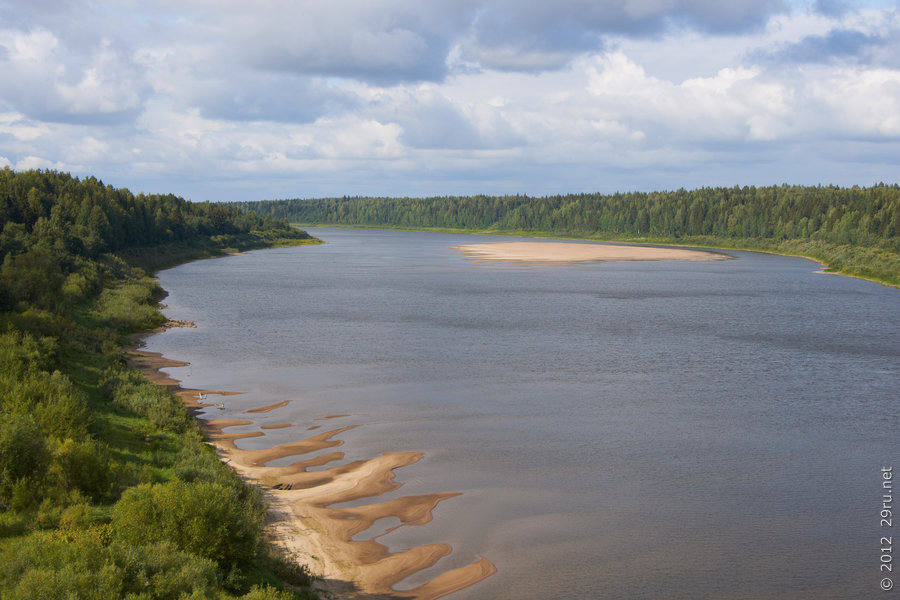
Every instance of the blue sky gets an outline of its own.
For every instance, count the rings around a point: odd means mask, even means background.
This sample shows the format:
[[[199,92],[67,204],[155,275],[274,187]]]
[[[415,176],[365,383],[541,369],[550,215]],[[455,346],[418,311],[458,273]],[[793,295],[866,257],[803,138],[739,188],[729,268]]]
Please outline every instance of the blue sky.
[[[37,0],[27,3],[0,0],[0,164],[20,168],[57,168],[141,191],[172,192],[196,200],[234,200],[314,196],[545,193],[665,189],[711,185],[798,183],[867,184],[900,180],[900,13],[897,2],[742,0],[558,0],[554,2],[511,0],[368,0],[223,2],[218,0],[88,2]]]

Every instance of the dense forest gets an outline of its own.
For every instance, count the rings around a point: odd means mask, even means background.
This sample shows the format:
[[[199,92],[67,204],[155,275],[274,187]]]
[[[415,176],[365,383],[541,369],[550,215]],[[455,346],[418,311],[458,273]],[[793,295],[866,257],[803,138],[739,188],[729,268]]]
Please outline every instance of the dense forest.
[[[822,260],[835,270],[900,284],[900,267],[897,231],[900,226],[900,186],[880,184],[872,187],[792,186],[713,188],[646,193],[582,194],[543,197],[513,196],[434,197],[430,198],[361,198],[295,199],[240,203],[241,207],[255,213],[309,225],[320,224],[379,227],[428,228],[550,235],[616,240],[651,241],[757,249],[805,255]]]
[[[314,598],[307,571],[266,544],[262,536],[265,506],[259,489],[245,484],[206,444],[196,422],[173,394],[152,384],[126,364],[127,334],[160,326],[165,320],[158,308],[163,292],[138,264],[151,267],[226,251],[315,241],[284,222],[216,204],[194,204],[170,195],[135,195],[92,178],[80,179],[52,171],[17,172],[0,169],[0,505],[0,596],[3,600],[48,599],[212,600],[217,599],[282,600]]]

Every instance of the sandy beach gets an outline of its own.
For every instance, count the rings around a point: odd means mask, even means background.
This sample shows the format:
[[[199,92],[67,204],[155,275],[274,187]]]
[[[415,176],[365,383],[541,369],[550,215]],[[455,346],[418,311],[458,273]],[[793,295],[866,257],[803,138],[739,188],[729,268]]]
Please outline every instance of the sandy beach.
[[[729,256],[713,252],[684,249],[630,245],[601,244],[566,242],[517,241],[515,242],[493,242],[455,246],[452,248],[465,254],[465,258],[476,260],[505,261],[528,263],[561,264],[596,261],[607,261],[680,260],[703,261],[729,259]]]
[[[424,584],[410,590],[396,591],[392,587],[414,573],[430,567],[453,550],[448,544],[434,543],[392,553],[377,539],[399,527],[426,524],[432,520],[432,512],[440,502],[458,496],[459,492],[445,492],[403,497],[351,508],[331,508],[336,504],[366,498],[373,498],[401,487],[394,471],[423,459],[421,452],[393,452],[316,471],[307,470],[343,460],[344,453],[336,450],[296,461],[287,466],[269,467],[267,463],[281,458],[304,455],[341,446],[344,442],[336,437],[358,425],[347,424],[312,435],[303,432],[300,439],[266,449],[244,450],[236,446],[237,440],[266,435],[264,429],[294,427],[286,423],[238,433],[227,432],[229,427],[254,425],[249,419],[200,420],[203,430],[221,458],[248,482],[262,485],[269,507],[267,534],[270,541],[310,568],[312,574],[321,578],[318,586],[336,600],[361,597],[391,599],[434,600],[479,582],[496,572],[494,565],[484,557],[462,567],[446,571]],[[129,361],[130,366],[139,369],[151,381],[175,392],[193,412],[210,404],[199,403],[200,395],[232,395],[238,391],[182,389],[178,381],[160,371],[165,368],[187,364],[134,348]],[[395,516],[401,524],[384,531],[375,531],[369,539],[353,540],[354,536],[370,528],[377,519]],[[248,415],[268,412],[286,405],[287,401],[244,411]],[[313,419],[317,421],[344,419],[351,415],[333,414]]]

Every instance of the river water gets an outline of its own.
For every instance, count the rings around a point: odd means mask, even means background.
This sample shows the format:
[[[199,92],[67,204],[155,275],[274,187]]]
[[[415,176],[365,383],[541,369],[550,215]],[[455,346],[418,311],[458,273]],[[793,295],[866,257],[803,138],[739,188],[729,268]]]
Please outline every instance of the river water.
[[[880,470],[897,458],[900,291],[866,281],[817,272],[819,264],[804,259],[734,251],[728,261],[605,262],[558,266],[464,261],[452,246],[511,238],[411,232],[314,229],[325,245],[266,250],[185,264],[159,273],[169,318],[194,320],[197,329],[173,329],[150,337],[147,348],[192,365],[168,370],[188,387],[239,390],[213,418],[247,418],[246,409],[290,399],[287,407],[252,416],[255,425],[293,423],[239,443],[242,448],[260,448],[305,437],[308,426],[360,426],[340,435],[347,461],[399,450],[424,451],[424,460],[396,472],[403,486],[387,497],[445,491],[463,494],[440,503],[428,525],[402,527],[379,539],[393,551],[424,543],[448,542],[454,553],[397,586],[406,589],[483,555],[499,568],[496,576],[451,596],[456,600],[620,599],[869,598],[879,594],[879,528]],[[397,523],[380,522],[358,538],[374,535]],[[315,419],[345,412],[350,416],[326,421]]]

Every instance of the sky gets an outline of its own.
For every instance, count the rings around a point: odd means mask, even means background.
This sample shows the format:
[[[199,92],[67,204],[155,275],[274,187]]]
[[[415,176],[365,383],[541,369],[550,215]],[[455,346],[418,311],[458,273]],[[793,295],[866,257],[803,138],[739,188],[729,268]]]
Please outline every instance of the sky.
[[[672,189],[719,185],[819,184],[860,185],[900,181],[900,2],[823,0],[253,0],[121,0],[106,2],[63,0],[0,0],[0,167],[58,169],[138,191],[174,193],[196,201],[363,195],[544,194]]]

